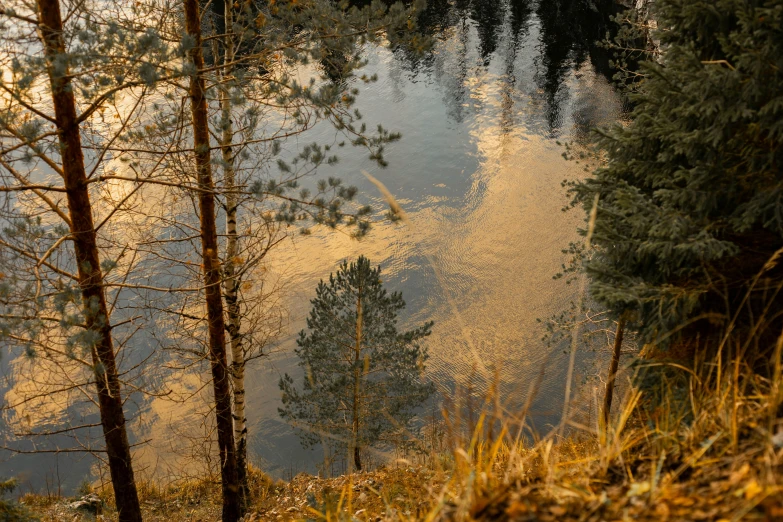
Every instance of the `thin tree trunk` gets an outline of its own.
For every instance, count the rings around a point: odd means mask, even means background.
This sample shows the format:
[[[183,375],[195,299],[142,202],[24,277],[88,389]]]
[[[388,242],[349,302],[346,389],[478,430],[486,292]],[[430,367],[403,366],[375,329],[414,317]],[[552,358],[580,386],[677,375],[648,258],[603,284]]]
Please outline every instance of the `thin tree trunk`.
[[[617,326],[613,349],[613,353],[608,375],[603,408],[603,418],[605,427],[609,425],[610,415],[617,372],[618,370],[626,320],[625,313],[620,318]]]
[[[361,289],[361,285],[358,290],[357,303],[357,317],[355,337],[356,342],[355,347],[354,372],[353,404],[352,435],[352,456],[355,468],[358,472],[362,470],[358,437],[359,433],[359,400],[361,372],[359,366],[361,358],[361,348],[363,329],[363,314]]]
[[[238,199],[236,191],[234,159],[232,146],[233,138],[232,103],[226,82],[231,76],[235,50],[232,33],[233,21],[233,3],[226,0],[224,16],[226,30],[223,77],[220,96],[221,114],[221,145],[226,195],[226,231],[227,235],[225,273],[225,299],[227,307],[228,325],[232,361],[231,368],[233,395],[233,421],[237,463],[237,471],[243,502],[247,502],[248,490],[247,459],[247,424],[245,408],[245,386],[244,382],[245,362],[245,353],[242,345],[241,324],[241,315],[238,292],[239,284],[235,268],[238,249],[237,221],[238,217]]]
[[[209,340],[209,355],[212,373],[221,471],[223,504],[222,513],[222,522],[236,522],[242,515],[243,508],[237,471],[236,452],[231,411],[231,394],[226,353],[225,322],[220,281],[221,271],[219,259],[215,209],[215,198],[210,159],[208,118],[204,79],[201,72],[204,68],[199,7],[199,0],[184,0],[184,9],[186,30],[192,39],[193,46],[189,53],[195,69],[190,81],[190,95],[196,166],[199,189],[199,203],[202,253]]]
[[[58,0],[38,0],[39,28],[45,56],[49,64],[48,72],[61,152],[62,168],[83,305],[86,327],[97,334],[95,343],[91,349],[101,420],[118,515],[120,522],[138,522],[142,520],[125,421],[119,378],[117,370],[99,255],[78,124],[75,101],[67,67],[61,68],[55,64],[66,52],[63,36],[63,24]]]

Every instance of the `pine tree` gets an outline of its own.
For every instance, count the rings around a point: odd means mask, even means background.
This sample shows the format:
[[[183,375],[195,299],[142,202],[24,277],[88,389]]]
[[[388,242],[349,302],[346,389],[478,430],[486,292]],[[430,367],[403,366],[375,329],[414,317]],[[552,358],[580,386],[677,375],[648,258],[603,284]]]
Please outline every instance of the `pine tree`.
[[[111,10],[86,3],[74,4],[57,0],[5,1],[0,7],[0,186],[3,226],[0,232],[0,305],[0,336],[2,346],[19,350],[30,362],[28,375],[41,387],[31,395],[39,405],[66,396],[72,392],[81,394],[99,413],[108,466],[120,522],[139,522],[142,518],[134,472],[125,409],[129,395],[140,387],[128,385],[134,374],[123,361],[122,347],[129,339],[119,340],[118,288],[111,283],[116,273],[130,269],[127,265],[113,273],[123,255],[108,240],[114,215],[124,213],[124,201],[118,204],[100,194],[106,192],[100,176],[111,160],[110,148],[135,118],[136,105],[117,111],[117,125],[107,124],[103,114],[115,112],[123,97],[143,89],[160,77],[179,75],[169,67],[173,56],[153,27],[143,32],[127,18],[136,16],[135,8]],[[81,425],[30,431],[28,437],[73,435],[77,440],[80,431],[91,426]],[[31,402],[27,398],[2,407],[11,411]],[[97,447],[80,445],[78,450],[95,451]]]
[[[197,0],[183,0],[184,16],[187,34],[194,40],[189,54],[194,68],[189,85],[195,160],[199,193],[199,217],[208,328],[209,348],[208,354],[211,368],[215,407],[216,426],[221,467],[222,505],[222,522],[234,522],[244,515],[246,500],[240,483],[237,467],[231,403],[230,376],[228,369],[226,347],[226,331],[223,301],[220,287],[221,277],[216,219],[214,189],[211,160],[206,89],[206,82],[203,74],[204,64],[202,42],[200,9]]]
[[[597,200],[597,218],[591,242],[597,247],[585,260],[593,297],[618,315],[628,311],[644,342],[659,343],[713,335],[719,325],[778,335],[781,324],[773,322],[783,307],[779,292],[783,278],[772,260],[783,246],[783,61],[783,3],[779,0],[720,0],[696,3],[690,0],[660,0],[654,3],[652,16],[660,29],[652,37],[660,42],[661,58],[640,63],[642,78],[629,94],[633,107],[630,122],[601,130],[598,142],[604,165],[573,187],[576,199],[589,213]]]
[[[3,522],[31,522],[39,520],[23,506],[15,501],[4,498],[5,493],[10,493],[16,489],[17,481],[13,479],[7,480],[0,478],[0,520]]]
[[[344,262],[337,273],[330,275],[329,283],[319,282],[306,329],[300,332],[295,351],[304,374],[301,390],[296,388],[293,378],[287,374],[279,381],[284,406],[278,410],[281,416],[292,423],[300,435],[302,444],[307,447],[320,443],[335,451],[345,451],[357,470],[362,470],[361,454],[363,449],[389,440],[389,436],[409,428],[416,409],[433,394],[433,385],[422,381],[421,377],[428,352],[420,341],[431,333],[432,321],[402,334],[397,329],[397,316],[406,306],[399,292],[388,295],[382,284],[380,267],[372,268],[369,260],[362,255],[355,263]]]

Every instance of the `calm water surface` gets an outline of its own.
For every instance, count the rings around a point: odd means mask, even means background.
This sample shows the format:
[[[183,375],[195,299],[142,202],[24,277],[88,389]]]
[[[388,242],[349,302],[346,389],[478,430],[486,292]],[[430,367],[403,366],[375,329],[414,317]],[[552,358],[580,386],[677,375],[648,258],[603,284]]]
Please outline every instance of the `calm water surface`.
[[[321,455],[301,449],[297,439],[277,415],[279,396],[277,381],[282,372],[298,374],[293,352],[295,334],[302,328],[317,281],[328,276],[344,260],[363,254],[382,266],[386,287],[403,292],[408,308],[402,324],[436,321],[429,345],[428,377],[447,389],[470,383],[480,390],[497,369],[504,398],[510,407],[524,403],[530,384],[545,372],[531,411],[539,428],[557,422],[562,408],[567,357],[560,348],[546,348],[537,319],[552,316],[574,299],[575,288],[551,279],[566,259],[561,251],[575,238],[582,214],[560,212],[567,200],[560,182],[580,175],[580,166],[564,161],[559,141],[583,141],[593,126],[619,118],[622,104],[605,75],[606,59],[591,43],[602,36],[602,15],[590,9],[591,2],[556,0],[432,0],[423,22],[437,40],[434,50],[421,58],[385,49],[368,49],[367,73],[378,73],[378,82],[362,87],[358,104],[369,126],[376,123],[403,133],[403,139],[387,148],[388,169],[378,169],[361,150],[341,150],[338,166],[323,169],[318,175],[335,175],[360,188],[360,197],[379,210],[385,206],[377,191],[360,173],[365,168],[387,186],[410,216],[411,226],[379,222],[366,239],[357,242],[339,233],[322,233],[288,242],[272,254],[270,270],[286,282],[285,305],[291,312],[286,334],[266,358],[253,364],[247,375],[250,446],[252,462],[279,476],[313,469]],[[188,408],[159,399],[143,403],[142,423],[136,423],[135,440],[153,440],[138,452],[140,473],[174,473],[172,447],[183,440],[183,425],[198,434],[202,419]],[[0,462],[0,475],[20,475],[27,487],[42,488],[47,481],[70,490],[91,472],[92,458],[69,455],[4,456]],[[328,141],[335,131],[321,125],[302,142]],[[284,149],[293,154],[298,144],[292,141]],[[579,364],[590,366],[586,356]]]

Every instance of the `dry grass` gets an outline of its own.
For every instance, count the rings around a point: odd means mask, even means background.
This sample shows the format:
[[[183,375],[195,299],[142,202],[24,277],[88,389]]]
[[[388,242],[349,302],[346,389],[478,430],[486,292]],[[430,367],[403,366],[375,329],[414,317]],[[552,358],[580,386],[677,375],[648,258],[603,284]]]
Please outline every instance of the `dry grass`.
[[[559,436],[559,429],[531,444],[522,439],[519,422],[505,422],[483,412],[471,433],[462,435],[454,426],[449,436],[454,448],[448,458],[432,459],[437,464],[425,469],[409,468],[387,483],[404,484],[405,495],[393,496],[363,484],[380,479],[372,473],[330,481],[302,478],[294,489],[312,491],[321,500],[326,490],[337,501],[322,502],[320,510],[307,509],[306,517],[323,520],[565,520],[593,521],[616,520],[783,520],[783,431],[780,357],[783,336],[776,351],[777,362],[772,378],[766,379],[736,365],[729,371],[718,371],[719,362],[690,369],[677,364],[652,363],[669,366],[660,375],[659,389],[647,391],[657,399],[650,402],[641,390],[631,389],[609,426],[582,426],[572,422],[567,436]],[[297,519],[306,516],[300,510],[282,511],[261,511],[258,519]],[[686,397],[685,403],[674,400],[675,380]],[[494,398],[486,401],[484,411],[493,411]],[[447,420],[459,416],[447,412]]]
[[[139,481],[137,485],[145,522],[213,522],[219,520],[221,511],[220,498],[220,484],[214,479],[189,479],[163,485],[150,481]],[[65,521],[74,522],[94,520],[94,515],[82,511],[74,510],[69,505],[78,498],[60,498],[29,494],[20,498],[21,502],[37,515],[44,522],[56,522]],[[251,467],[249,471],[249,479],[252,496],[256,502],[261,502],[274,497],[284,488],[283,482],[275,482],[258,469]],[[98,518],[109,522],[117,519],[111,486],[93,492],[103,501],[103,509]]]

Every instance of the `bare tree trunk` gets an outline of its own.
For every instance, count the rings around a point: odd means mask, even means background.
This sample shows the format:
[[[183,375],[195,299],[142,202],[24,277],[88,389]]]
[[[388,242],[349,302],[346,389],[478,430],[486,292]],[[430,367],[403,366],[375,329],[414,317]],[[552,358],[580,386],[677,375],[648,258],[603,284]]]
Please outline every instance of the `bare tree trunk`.
[[[120,522],[138,522],[142,520],[125,421],[119,378],[117,370],[99,255],[77,118],[75,101],[67,67],[61,68],[59,62],[66,51],[62,35],[63,25],[58,0],[38,0],[39,29],[46,59],[61,153],[62,168],[71,224],[71,233],[73,240],[86,325],[89,330],[96,333],[96,340],[91,349],[102,426],[118,514]]]
[[[605,427],[609,424],[611,408],[617,372],[618,370],[626,320],[625,313],[620,318],[617,326],[613,349],[613,353],[608,374],[603,409],[603,418]]]
[[[361,372],[359,366],[361,355],[361,348],[363,329],[363,314],[361,288],[360,286],[357,298],[357,317],[355,338],[356,342],[355,347],[354,374],[353,402],[352,437],[353,454],[352,456],[356,470],[361,472],[362,466],[360,456],[360,450],[358,441],[359,429],[359,401]]]
[[[184,0],[184,9],[186,30],[193,40],[193,46],[189,52],[195,71],[191,77],[189,90],[191,105],[194,146],[199,191],[199,202],[202,252],[209,339],[209,354],[212,373],[221,471],[223,504],[222,513],[222,522],[236,522],[244,512],[237,472],[236,451],[234,439],[231,406],[231,395],[226,353],[225,324],[221,287],[221,271],[218,253],[214,187],[211,168],[207,106],[205,92],[205,81],[201,72],[204,68],[199,7],[198,0]]]
[[[226,82],[231,76],[235,50],[233,35],[233,3],[226,1],[224,17],[226,30],[223,77],[220,96],[221,114],[221,145],[226,195],[226,229],[227,237],[225,262],[225,299],[227,307],[228,325],[232,361],[231,368],[233,395],[233,421],[237,463],[238,478],[242,496],[245,502],[248,495],[247,458],[247,424],[245,408],[245,386],[244,382],[245,362],[245,353],[242,345],[241,316],[238,291],[240,283],[235,270],[238,247],[237,221],[238,217],[238,198],[236,190],[234,158],[232,146],[233,138],[232,103]]]
[[[362,465],[360,455],[360,449],[358,445],[355,445],[354,448],[353,452],[353,456],[355,468],[358,472],[362,470]]]

